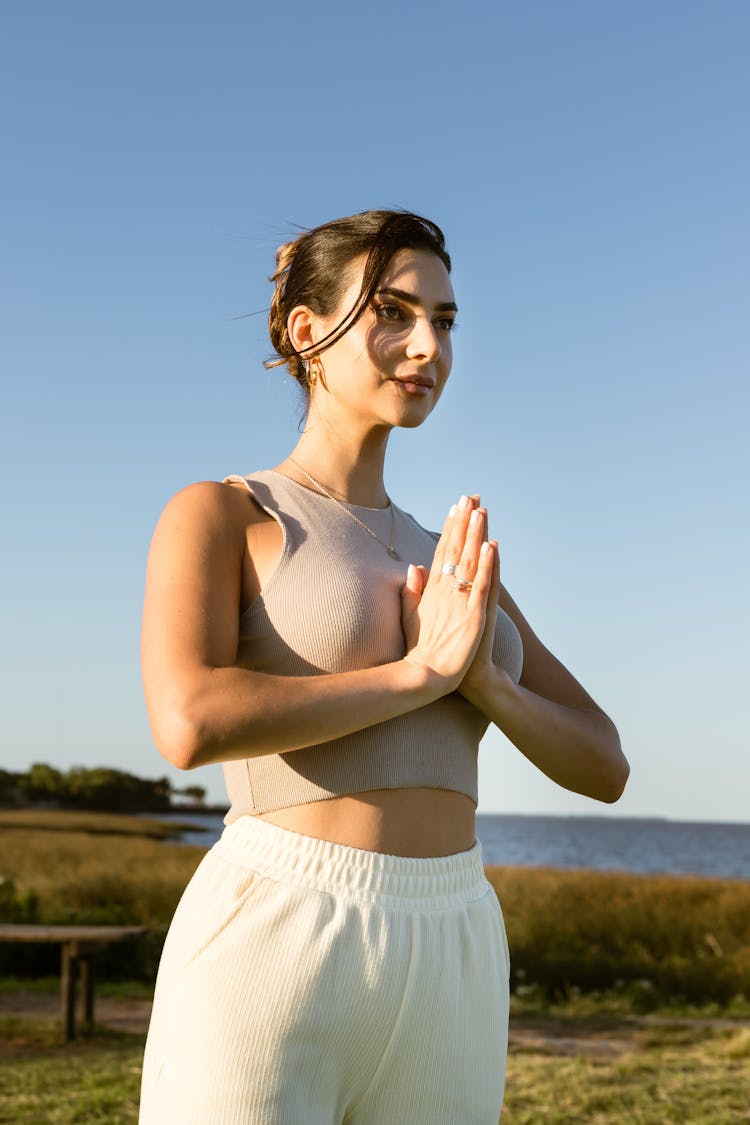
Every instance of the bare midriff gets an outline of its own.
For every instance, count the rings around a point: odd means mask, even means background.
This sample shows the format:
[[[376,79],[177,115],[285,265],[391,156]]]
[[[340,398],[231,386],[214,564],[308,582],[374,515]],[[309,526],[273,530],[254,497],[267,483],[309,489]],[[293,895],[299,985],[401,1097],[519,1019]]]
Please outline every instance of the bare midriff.
[[[475,804],[467,795],[430,787],[386,790],[374,790],[290,807],[261,814],[261,819],[301,834],[360,849],[398,856],[424,858],[450,855],[469,850],[475,842]]]

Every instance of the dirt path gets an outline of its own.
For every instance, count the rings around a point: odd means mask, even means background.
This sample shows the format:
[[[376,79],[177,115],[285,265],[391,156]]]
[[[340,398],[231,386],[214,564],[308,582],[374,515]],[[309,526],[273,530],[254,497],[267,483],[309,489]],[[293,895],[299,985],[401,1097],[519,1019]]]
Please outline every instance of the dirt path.
[[[146,1035],[152,1003],[150,999],[136,999],[104,997],[97,996],[95,1000],[95,1022],[113,1029]],[[40,994],[20,990],[14,993],[0,994],[0,1017],[13,1017],[32,1020],[36,1019],[53,1020],[60,1017],[60,999],[58,995],[50,994]]]
[[[668,1027],[685,1029],[735,1027],[750,1027],[749,1020],[671,1018],[656,1016],[621,1018],[557,1019],[550,1017],[524,1015],[511,1017],[509,1047],[511,1053],[541,1053],[553,1055],[580,1055],[605,1061],[632,1051],[645,1031]],[[142,1035],[146,1034],[151,1008],[151,999],[130,999],[126,997],[96,997],[95,1022],[112,1029]],[[60,1006],[59,996],[52,994],[41,994],[20,990],[9,994],[0,994],[0,1017],[14,1017],[26,1020],[55,1020],[59,1018]],[[6,1052],[0,1038],[0,1055]]]
[[[511,1019],[509,1034],[509,1053],[541,1053],[555,1055],[584,1055],[589,1058],[604,1060],[620,1056],[631,1050],[636,1027],[625,1021],[609,1022],[599,1025],[592,1025],[591,1021],[572,1022],[540,1017],[516,1017]]]

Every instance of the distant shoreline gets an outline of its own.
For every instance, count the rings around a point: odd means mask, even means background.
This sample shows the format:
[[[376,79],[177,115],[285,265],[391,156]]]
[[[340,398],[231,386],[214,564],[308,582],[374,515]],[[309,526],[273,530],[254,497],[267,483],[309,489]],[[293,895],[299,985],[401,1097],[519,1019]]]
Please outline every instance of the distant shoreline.
[[[671,821],[665,818],[642,818],[478,813],[476,830],[485,865],[582,869],[639,874],[690,875],[712,878],[750,880],[750,824]],[[130,834],[146,834],[172,844],[185,844],[205,849],[211,847],[224,831],[225,805],[213,805],[194,808],[183,806],[160,812],[154,811],[130,814],[33,806],[0,810],[0,827],[50,828],[78,822],[78,830],[105,834],[113,831]],[[144,829],[144,822],[154,829]]]

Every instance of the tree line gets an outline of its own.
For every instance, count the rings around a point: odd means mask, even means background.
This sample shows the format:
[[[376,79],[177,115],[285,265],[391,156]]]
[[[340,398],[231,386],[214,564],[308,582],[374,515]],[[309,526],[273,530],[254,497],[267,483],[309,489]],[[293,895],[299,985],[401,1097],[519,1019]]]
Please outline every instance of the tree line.
[[[174,788],[167,777],[152,779],[142,778],[128,772],[107,767],[84,768],[74,767],[66,771],[61,771],[45,763],[35,763],[26,772],[13,772],[0,769],[0,807],[51,807],[126,812],[162,812],[171,810],[177,797],[182,808],[188,802],[200,808],[205,800],[206,790],[199,786],[188,786],[182,789]]]

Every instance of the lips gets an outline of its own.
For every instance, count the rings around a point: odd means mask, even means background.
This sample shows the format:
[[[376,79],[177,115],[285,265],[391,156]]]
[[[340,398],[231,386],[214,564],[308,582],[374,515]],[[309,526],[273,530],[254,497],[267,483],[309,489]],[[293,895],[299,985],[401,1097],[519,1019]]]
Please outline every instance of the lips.
[[[410,375],[398,376],[394,380],[408,388],[422,388],[426,390],[432,389],[435,385],[435,379],[425,375],[415,374],[408,374]]]

